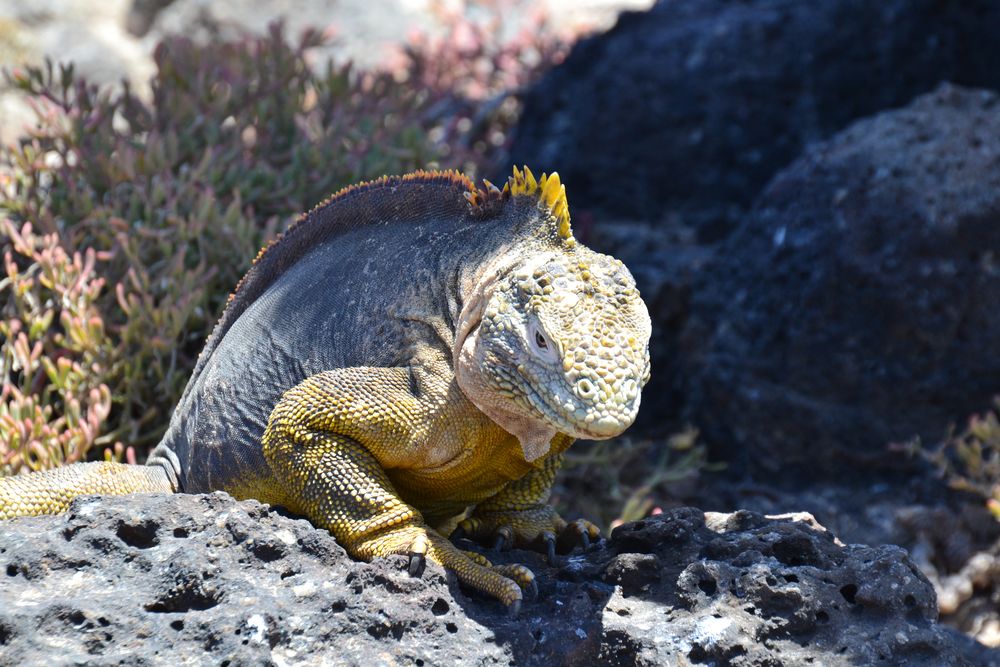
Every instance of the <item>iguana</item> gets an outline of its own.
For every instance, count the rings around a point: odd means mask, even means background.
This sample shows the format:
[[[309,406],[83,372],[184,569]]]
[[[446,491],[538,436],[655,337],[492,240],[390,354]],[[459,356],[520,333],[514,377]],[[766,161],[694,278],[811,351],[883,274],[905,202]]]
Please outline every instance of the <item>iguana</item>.
[[[546,502],[564,451],[575,438],[603,439],[621,434],[634,420],[649,371],[650,318],[632,277],[622,262],[584,247],[572,235],[565,189],[556,173],[536,179],[529,169],[514,170],[502,190],[485,180],[481,189],[457,172],[418,172],[347,187],[300,218],[281,238],[263,250],[236,288],[202,352],[165,435],[144,467],[97,461],[0,480],[0,518],[60,512],[78,495],[225,490],[238,499],[254,498],[303,515],[330,532],[357,559],[408,553],[412,572],[418,573],[427,557],[454,571],[461,583],[499,599],[517,612],[524,592],[535,592],[532,572],[520,565],[493,565],[479,553],[462,551],[436,530],[466,512],[457,529],[473,539],[544,548],[553,557],[557,538],[566,533],[584,543],[599,536],[598,528],[583,520],[567,524]]]

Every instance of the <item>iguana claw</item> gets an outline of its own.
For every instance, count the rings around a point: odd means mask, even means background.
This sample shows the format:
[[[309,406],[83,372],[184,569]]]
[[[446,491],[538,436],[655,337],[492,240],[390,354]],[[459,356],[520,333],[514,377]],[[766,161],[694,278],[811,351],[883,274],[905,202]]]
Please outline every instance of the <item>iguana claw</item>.
[[[571,550],[579,545],[583,550],[589,549],[592,544],[600,540],[601,536],[600,529],[593,523],[584,519],[579,519],[566,524],[560,532],[559,539],[560,545],[567,550]]]
[[[425,568],[426,562],[425,556],[422,554],[410,554],[409,558],[408,569],[409,575],[415,577],[421,576]]]
[[[514,538],[513,529],[509,526],[502,526],[496,530],[495,539],[493,549],[496,551],[504,551],[510,548],[514,542]]]
[[[410,576],[420,576],[424,570],[428,548],[428,540],[425,534],[418,534],[410,546],[408,569]]]
[[[532,579],[528,589],[526,592],[528,599],[533,600],[537,599],[539,592],[537,582],[536,580]]]
[[[507,613],[510,618],[516,618],[520,613],[522,602],[521,600],[515,600],[508,605],[507,606]]]
[[[556,535],[551,531],[543,531],[540,536],[541,539],[545,547],[548,563],[552,566],[557,565],[556,546]]]

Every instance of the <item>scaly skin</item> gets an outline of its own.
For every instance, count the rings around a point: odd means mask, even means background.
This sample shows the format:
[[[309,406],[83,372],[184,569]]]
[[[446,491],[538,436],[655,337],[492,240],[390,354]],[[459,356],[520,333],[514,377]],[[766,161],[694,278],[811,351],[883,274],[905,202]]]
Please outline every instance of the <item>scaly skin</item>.
[[[629,272],[618,260],[590,251],[571,236],[565,190],[555,174],[539,179],[517,169],[502,191],[489,184],[481,191],[456,175],[419,174],[369,185],[318,208],[320,222],[306,221],[265,252],[237,290],[199,363],[168,433],[156,454],[162,467],[138,469],[109,463],[70,467],[40,475],[0,480],[0,517],[61,511],[78,494],[214,489],[283,506],[330,530],[354,557],[365,559],[392,554],[410,554],[412,572],[419,572],[425,557],[452,570],[464,584],[517,609],[525,593],[536,590],[532,573],[521,565],[494,566],[483,557],[459,550],[437,530],[472,508],[458,524],[459,533],[500,546],[534,546],[553,554],[561,535],[584,544],[600,536],[594,524],[581,520],[569,524],[546,504],[565,449],[577,438],[605,439],[619,434],[633,422],[648,374],[649,317]],[[354,201],[358,211],[386,211],[393,217],[433,186],[451,197],[463,187],[469,220],[444,233],[428,222],[429,234],[407,222],[396,234],[414,233],[413,246],[397,245],[373,223],[369,247],[389,254],[382,262],[390,265],[410,248],[424,266],[411,284],[401,285],[363,265],[373,284],[351,287],[340,267],[354,260],[329,249],[318,265],[307,253],[329,237],[315,231]],[[315,329],[303,332],[267,313],[285,312],[271,294],[299,294],[290,290],[328,270],[331,274],[316,313],[293,307]],[[330,351],[312,341],[320,331],[330,330],[358,347],[340,362],[313,361]],[[279,382],[282,392],[268,406],[232,403],[260,385],[260,377]],[[360,324],[385,341],[369,348],[351,333]],[[381,291],[373,306],[357,306],[358,289]],[[382,309],[359,317],[345,306]],[[297,371],[313,362],[328,366],[296,376]],[[246,335],[269,326],[264,341]],[[243,380],[239,364],[249,365],[250,381]],[[291,367],[282,366],[288,355],[301,355]],[[255,414],[269,417],[257,432]]]
[[[76,464],[62,468],[0,479],[0,520],[23,516],[54,514],[66,511],[71,501],[81,494],[109,495],[123,495],[142,492],[160,493],[170,493],[174,490],[163,468],[97,462]]]

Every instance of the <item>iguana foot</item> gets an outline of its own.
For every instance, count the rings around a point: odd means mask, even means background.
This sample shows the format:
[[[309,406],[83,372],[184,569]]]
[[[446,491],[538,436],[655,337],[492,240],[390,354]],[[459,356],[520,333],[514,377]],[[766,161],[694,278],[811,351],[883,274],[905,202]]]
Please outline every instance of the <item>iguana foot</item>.
[[[321,418],[334,400],[300,399],[296,392],[313,390],[310,380],[287,392],[273,413],[263,440],[264,455],[280,483],[285,495],[276,499],[290,509],[308,516],[315,525],[326,527],[354,558],[365,560],[392,555],[409,556],[409,571],[415,575],[420,573],[426,560],[431,560],[454,572],[463,585],[497,599],[514,612],[523,600],[522,586],[530,587],[531,573],[483,565],[462,552],[438,532],[427,526],[420,512],[400,499],[383,469],[370,452],[352,438],[301,425],[308,413],[301,406],[316,406]]]
[[[421,525],[408,525],[391,529],[348,546],[348,550],[358,557],[368,560],[374,557],[401,554],[409,556],[409,572],[416,577],[422,572],[425,558],[435,562],[454,572],[460,582],[467,587],[497,599],[506,606],[512,615],[516,615],[525,596],[532,598],[538,595],[534,574],[527,568],[520,565],[495,565],[479,554],[459,550],[448,540],[432,529]]]
[[[514,580],[521,588],[522,592],[530,600],[536,599],[538,595],[538,588],[534,573],[528,567],[518,564],[495,565],[483,555],[473,551],[464,550],[462,552],[475,562],[507,578]]]
[[[587,548],[601,536],[600,529],[593,523],[584,519],[566,522],[549,506],[539,506],[533,509],[523,510],[477,512],[460,522],[452,535],[453,539],[464,537],[489,545],[499,551],[515,546],[540,550],[547,554],[550,564],[555,564],[557,545],[562,550],[570,551],[577,546]]]

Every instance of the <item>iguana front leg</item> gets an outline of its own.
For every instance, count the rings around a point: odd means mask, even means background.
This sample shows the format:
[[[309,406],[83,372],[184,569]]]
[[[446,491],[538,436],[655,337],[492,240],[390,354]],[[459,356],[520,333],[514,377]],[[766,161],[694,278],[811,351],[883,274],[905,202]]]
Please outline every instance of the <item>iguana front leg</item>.
[[[463,584],[497,598],[516,613],[523,597],[522,589],[534,590],[534,574],[522,566],[495,567],[482,560],[474,560],[425,523],[419,511],[400,499],[377,456],[397,457],[422,438],[435,404],[433,393],[416,396],[413,385],[415,377],[409,369],[364,367],[335,370],[312,376],[287,392],[272,413],[263,438],[263,453],[284,493],[282,503],[330,531],[352,556],[363,560],[394,554],[410,555],[413,573],[425,557],[452,570]]]
[[[545,459],[542,466],[504,487],[499,493],[476,505],[470,516],[459,523],[453,537],[466,536],[480,541],[492,539],[494,548],[499,549],[511,546],[532,547],[543,546],[547,552],[550,562],[554,562],[557,541],[571,541],[587,547],[591,541],[600,538],[600,529],[589,521],[581,519],[568,523],[547,503],[556,474],[563,462],[563,453],[556,453]],[[553,449],[560,452],[570,443],[554,443]]]

